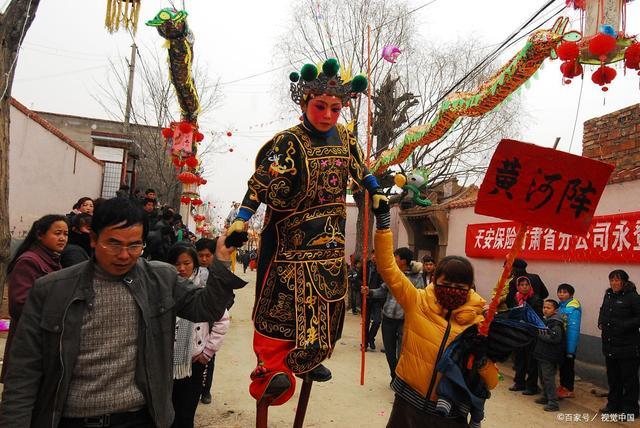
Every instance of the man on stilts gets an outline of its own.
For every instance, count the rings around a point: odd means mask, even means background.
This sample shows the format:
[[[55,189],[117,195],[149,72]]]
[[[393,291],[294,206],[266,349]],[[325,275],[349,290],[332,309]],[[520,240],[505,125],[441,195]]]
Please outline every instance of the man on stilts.
[[[301,426],[312,381],[329,381],[332,373],[321,363],[330,356],[342,330],[347,287],[344,251],[346,212],[345,200],[349,176],[369,191],[375,208],[387,202],[375,178],[364,166],[362,152],[355,137],[343,126],[337,123],[341,111],[356,94],[365,90],[368,82],[364,76],[348,77],[340,74],[340,66],[334,58],[323,63],[321,73],[314,65],[306,64],[299,73],[291,73],[291,97],[303,110],[302,123],[279,133],[259,151],[256,161],[256,169],[248,184],[248,188],[237,217],[228,231],[228,235],[244,231],[248,221],[262,202],[267,205],[258,263],[256,294],[253,316],[255,330],[253,344],[258,362],[251,376],[250,392],[258,404],[257,427],[266,427],[268,405],[280,405],[288,401],[295,391],[295,376],[305,379],[294,426]]]

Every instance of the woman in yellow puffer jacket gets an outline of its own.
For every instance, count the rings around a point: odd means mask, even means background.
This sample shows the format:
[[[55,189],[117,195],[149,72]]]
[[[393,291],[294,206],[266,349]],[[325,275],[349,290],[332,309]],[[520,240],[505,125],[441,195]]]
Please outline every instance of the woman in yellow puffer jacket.
[[[454,256],[445,257],[437,265],[434,276],[435,282],[424,289],[416,289],[397,267],[394,256],[392,233],[388,228],[386,219],[381,220],[378,215],[375,246],[377,270],[405,312],[404,335],[400,357],[392,387],[397,394],[387,428],[431,427],[469,427],[465,417],[453,415],[449,417],[440,416],[435,410],[438,399],[436,392],[440,376],[435,368],[446,348],[461,332],[483,320],[482,312],[485,300],[473,290],[473,268],[467,259]],[[490,390],[497,385],[498,374],[494,364],[489,362],[477,370]]]

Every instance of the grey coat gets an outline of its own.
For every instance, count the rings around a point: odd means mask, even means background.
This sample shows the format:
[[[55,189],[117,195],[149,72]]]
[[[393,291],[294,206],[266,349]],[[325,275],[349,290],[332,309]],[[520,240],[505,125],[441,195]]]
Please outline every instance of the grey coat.
[[[80,344],[80,334],[84,312],[93,305],[93,261],[87,261],[38,279],[31,291],[23,312],[11,353],[11,366],[6,377],[0,412],[0,426],[4,428],[49,427],[56,428],[60,421]],[[176,315],[194,322],[218,320],[233,297],[233,289],[243,287],[246,283],[226,269],[222,263],[213,261],[206,288],[196,288],[190,281],[180,278],[173,266],[160,262],[149,262],[140,257],[135,267],[122,279],[136,301],[139,311],[138,353],[135,374],[135,380],[146,401],[149,413],[158,428],[169,428],[174,418],[171,396],[174,336]]]
[[[386,297],[382,312],[384,317],[394,319],[404,319],[404,311],[400,305],[396,300],[392,293],[388,292],[388,285],[383,282],[380,287],[369,291],[369,297],[376,298]],[[421,289],[426,288],[422,276],[422,263],[414,261],[411,265],[411,270],[403,274],[411,281],[416,288]]]

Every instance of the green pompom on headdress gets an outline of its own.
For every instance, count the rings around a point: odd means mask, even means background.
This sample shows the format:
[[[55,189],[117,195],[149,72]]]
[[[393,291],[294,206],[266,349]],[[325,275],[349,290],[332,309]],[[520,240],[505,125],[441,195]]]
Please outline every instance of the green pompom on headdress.
[[[289,76],[291,81],[290,88],[292,100],[298,104],[312,96],[327,95],[339,97],[345,105],[351,98],[355,98],[357,94],[363,92],[367,89],[368,83],[367,78],[363,75],[358,75],[351,79],[345,82],[348,77],[341,75],[339,62],[334,58],[330,58],[323,63],[321,68],[322,72],[318,73],[318,67],[312,64],[306,64],[301,68],[300,73],[292,72]]]

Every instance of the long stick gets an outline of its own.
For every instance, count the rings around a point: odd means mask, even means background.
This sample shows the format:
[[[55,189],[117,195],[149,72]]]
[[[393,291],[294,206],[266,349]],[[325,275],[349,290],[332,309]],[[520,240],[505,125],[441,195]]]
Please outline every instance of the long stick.
[[[303,426],[308,404],[310,396],[311,389],[313,382],[309,377],[308,373],[304,378],[298,402],[293,428],[302,428]]]
[[[520,224],[519,229],[515,238],[513,246],[507,255],[506,261],[500,278],[496,287],[495,292],[486,315],[479,328],[479,335],[488,336],[489,328],[497,310],[502,292],[511,273],[513,262],[518,255],[522,247],[527,229],[527,224]]]
[[[367,147],[365,163],[368,169],[370,165],[371,147],[371,75],[370,36],[371,28],[368,24],[367,45],[367,76],[369,84],[367,90]],[[365,290],[367,286],[367,264],[369,229],[369,193],[365,188],[364,213],[363,219],[364,225],[363,250],[362,255],[362,268],[363,282],[362,286]],[[365,368],[365,355],[367,346],[366,339],[368,329],[367,320],[367,312],[366,295],[362,294],[361,315],[361,365],[360,384],[364,386]]]

